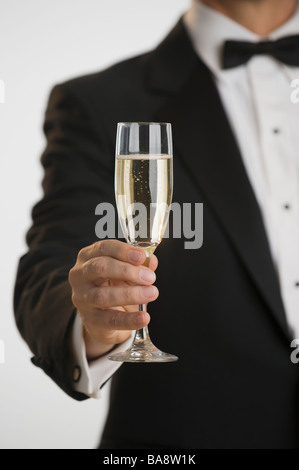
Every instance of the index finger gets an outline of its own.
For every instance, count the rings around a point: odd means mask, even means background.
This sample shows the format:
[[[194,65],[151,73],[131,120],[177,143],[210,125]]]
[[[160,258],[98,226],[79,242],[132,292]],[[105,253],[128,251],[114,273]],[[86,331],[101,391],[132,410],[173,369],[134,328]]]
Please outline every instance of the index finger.
[[[112,239],[109,239],[101,241],[94,243],[94,244],[82,249],[79,254],[82,261],[86,261],[90,259],[102,256],[106,256],[114,258],[118,260],[128,262],[134,265],[140,265],[145,263],[146,259],[146,255],[145,251],[141,248],[135,247],[127,243]],[[157,260],[155,256],[150,263],[152,269],[157,267]]]

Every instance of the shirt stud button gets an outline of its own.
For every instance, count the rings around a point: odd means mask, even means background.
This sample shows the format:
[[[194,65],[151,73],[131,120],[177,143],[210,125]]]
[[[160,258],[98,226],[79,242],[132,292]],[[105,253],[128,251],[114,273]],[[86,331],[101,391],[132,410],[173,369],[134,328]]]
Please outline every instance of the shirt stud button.
[[[279,133],[281,132],[279,128],[274,128],[273,131],[273,133],[277,135],[277,134],[281,134]]]
[[[299,288],[299,281],[298,281],[296,282],[295,283],[295,287]]]
[[[290,210],[291,209],[291,205],[287,203],[285,204],[283,205],[285,206],[283,206],[285,210]]]

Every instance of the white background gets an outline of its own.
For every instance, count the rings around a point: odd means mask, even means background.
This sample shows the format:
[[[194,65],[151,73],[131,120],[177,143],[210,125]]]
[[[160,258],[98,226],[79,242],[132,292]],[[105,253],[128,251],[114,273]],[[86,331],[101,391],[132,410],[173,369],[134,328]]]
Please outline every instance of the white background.
[[[0,258],[1,262],[0,279],[1,305],[0,320],[0,340],[5,342],[5,363],[0,365],[0,448],[26,449],[51,448],[95,448],[98,442],[106,414],[108,399],[108,387],[102,400],[89,400],[79,403],[67,396],[39,369],[30,363],[31,352],[21,338],[15,326],[12,307],[13,286],[18,259],[26,250],[24,236],[30,224],[30,213],[32,205],[40,198],[42,173],[39,160],[45,142],[42,132],[43,116],[50,89],[55,84],[75,76],[99,70],[115,62],[153,48],[168,32],[189,4],[189,0],[0,0],[0,78],[5,84],[5,103],[0,104],[0,177],[1,203]]]

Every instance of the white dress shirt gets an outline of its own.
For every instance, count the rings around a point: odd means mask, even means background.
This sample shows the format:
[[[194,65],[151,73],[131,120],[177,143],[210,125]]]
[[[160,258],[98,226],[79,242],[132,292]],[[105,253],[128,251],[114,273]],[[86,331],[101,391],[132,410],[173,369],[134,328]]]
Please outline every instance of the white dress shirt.
[[[221,52],[225,40],[241,40],[255,42],[261,38],[230,19],[197,1],[193,0],[191,7],[184,17],[184,22],[196,52],[212,73],[224,107],[241,152],[244,164],[262,214],[274,263],[278,274],[282,297],[290,330],[294,338],[299,338],[299,105],[291,102],[291,81],[299,76],[299,67],[289,67],[266,55],[253,57],[247,64],[228,70],[223,70],[221,64]],[[78,365],[81,369],[81,378],[75,385],[76,390],[93,397],[100,397],[100,386],[114,373],[121,364],[109,361],[107,356],[88,364],[86,359],[80,317],[76,318],[73,334],[74,349]],[[272,40],[299,33],[299,7],[294,16],[282,26],[268,36]],[[129,346],[132,341],[131,337],[126,343],[117,348],[122,351]]]

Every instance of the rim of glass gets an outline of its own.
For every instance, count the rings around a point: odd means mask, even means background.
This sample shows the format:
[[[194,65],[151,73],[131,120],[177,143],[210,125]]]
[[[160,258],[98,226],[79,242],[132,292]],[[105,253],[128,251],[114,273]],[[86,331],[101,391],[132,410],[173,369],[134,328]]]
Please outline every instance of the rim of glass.
[[[159,125],[170,125],[171,127],[171,123],[167,122],[149,121],[131,121],[133,122],[127,121],[128,122],[124,121],[125,122],[118,122],[117,124],[118,126],[125,125],[137,124],[140,125],[152,125],[150,124]]]

